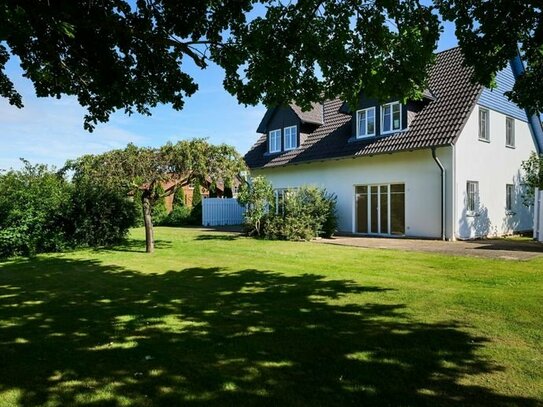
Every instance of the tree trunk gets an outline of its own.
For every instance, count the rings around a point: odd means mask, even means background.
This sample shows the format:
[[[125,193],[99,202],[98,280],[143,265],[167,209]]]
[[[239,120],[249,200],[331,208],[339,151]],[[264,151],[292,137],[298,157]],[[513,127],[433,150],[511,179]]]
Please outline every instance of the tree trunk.
[[[154,238],[152,218],[152,205],[150,197],[151,191],[145,190],[142,194],[142,204],[144,221],[146,240],[146,253],[154,253]]]

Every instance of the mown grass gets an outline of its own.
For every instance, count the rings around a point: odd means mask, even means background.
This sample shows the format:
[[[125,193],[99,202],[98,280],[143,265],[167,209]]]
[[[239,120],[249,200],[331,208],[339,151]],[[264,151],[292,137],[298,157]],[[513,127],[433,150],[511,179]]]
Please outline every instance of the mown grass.
[[[152,255],[144,254],[143,230],[134,230],[127,244],[112,249],[43,256],[0,263],[0,406],[175,405],[358,405],[543,405],[543,258],[522,262],[353,248],[306,243],[259,241],[224,233],[189,229],[157,228],[157,251]]]

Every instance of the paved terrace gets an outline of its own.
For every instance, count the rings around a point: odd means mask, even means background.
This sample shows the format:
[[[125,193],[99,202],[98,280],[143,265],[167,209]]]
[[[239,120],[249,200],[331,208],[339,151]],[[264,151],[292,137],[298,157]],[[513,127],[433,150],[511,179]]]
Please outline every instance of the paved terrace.
[[[432,252],[457,256],[469,256],[487,258],[507,259],[514,260],[526,260],[543,255],[543,244],[526,239],[512,238],[489,239],[465,241],[456,241],[452,242],[437,240],[430,240],[403,238],[391,238],[348,236],[337,236],[331,239],[321,239],[314,241],[320,244],[332,244],[376,249],[388,249],[421,252]]]

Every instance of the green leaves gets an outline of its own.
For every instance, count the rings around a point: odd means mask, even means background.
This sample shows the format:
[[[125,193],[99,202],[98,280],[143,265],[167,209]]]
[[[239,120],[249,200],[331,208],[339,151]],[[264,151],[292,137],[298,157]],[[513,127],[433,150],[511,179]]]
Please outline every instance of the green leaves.
[[[543,44],[543,12],[540,0],[496,0],[483,2],[476,0],[437,0],[437,5],[440,12],[446,20],[455,22],[456,34],[467,64],[474,68],[474,80],[485,86],[492,87],[495,74],[507,65],[509,61],[517,56],[519,51],[526,66],[525,72],[518,78],[512,91],[506,95],[513,101],[533,113],[543,111],[543,56],[540,51]]]
[[[182,110],[186,99],[199,89],[185,67],[188,61],[203,69],[213,62],[225,70],[224,87],[244,105],[262,103],[269,107],[294,102],[305,109],[325,98],[340,97],[349,102],[356,102],[360,92],[381,100],[418,98],[424,89],[441,28],[437,10],[448,20],[456,23],[456,33],[468,64],[474,67],[474,80],[491,87],[493,76],[515,55],[519,43],[528,67],[509,96],[522,106],[534,110],[543,110],[542,10],[538,0],[510,0],[482,1],[476,0],[435,0],[434,5],[413,0],[302,0],[295,2],[271,0],[177,0],[137,1],[135,5],[124,0],[57,2],[34,0],[23,2],[0,0],[0,95],[21,108],[22,100],[4,70],[10,52],[18,56],[25,74],[34,84],[38,96],[74,95],[87,110],[83,126],[91,132],[98,123],[108,121],[110,113],[120,110],[148,115],[157,104],[170,104],[176,110]]]
[[[535,194],[535,189],[543,190],[543,155],[539,155],[532,151],[530,158],[522,162],[521,167],[523,171],[523,175],[522,180],[526,188],[524,199],[525,206],[529,206],[533,205],[533,201]]]
[[[64,170],[74,170],[74,179],[84,179],[110,185],[123,190],[127,193],[132,193],[137,190],[149,190],[155,195],[165,196],[162,194],[154,194],[164,181],[175,181],[181,184],[188,184],[192,179],[231,180],[246,168],[242,158],[233,147],[224,144],[218,145],[213,145],[202,139],[181,140],[175,144],[169,143],[159,148],[140,147],[130,144],[123,150],[114,150],[98,155],[86,155],[72,162],[68,162]]]

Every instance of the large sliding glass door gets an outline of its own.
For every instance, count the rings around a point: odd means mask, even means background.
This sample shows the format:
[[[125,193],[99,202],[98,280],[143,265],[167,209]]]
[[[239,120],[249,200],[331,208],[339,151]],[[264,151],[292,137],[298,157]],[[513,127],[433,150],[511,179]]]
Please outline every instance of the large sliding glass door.
[[[364,185],[355,187],[356,207],[356,233],[388,235],[405,235],[405,188],[404,184],[381,184],[379,185]]]

